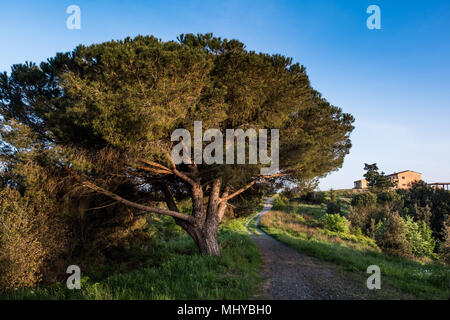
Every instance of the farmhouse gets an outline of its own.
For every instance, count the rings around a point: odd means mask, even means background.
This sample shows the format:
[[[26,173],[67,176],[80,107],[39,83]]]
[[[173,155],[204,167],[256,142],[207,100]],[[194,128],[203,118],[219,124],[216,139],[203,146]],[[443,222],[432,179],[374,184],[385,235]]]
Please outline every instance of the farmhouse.
[[[414,181],[421,181],[421,173],[410,170],[406,170],[387,175],[395,185],[395,189],[405,189],[410,188]],[[360,180],[354,181],[354,189],[365,189],[369,186],[366,179],[362,179]]]
[[[399,172],[390,174],[388,176],[395,185],[397,189],[405,189],[410,188],[413,183],[421,180],[421,173],[410,170],[406,170]]]
[[[366,189],[368,185],[367,181],[366,179],[362,179],[360,180],[354,181],[354,189]]]

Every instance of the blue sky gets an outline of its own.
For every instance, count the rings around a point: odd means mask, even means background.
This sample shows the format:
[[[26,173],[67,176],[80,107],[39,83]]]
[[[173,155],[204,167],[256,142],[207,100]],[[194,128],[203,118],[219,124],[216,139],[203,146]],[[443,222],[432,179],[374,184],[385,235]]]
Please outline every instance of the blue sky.
[[[327,100],[355,116],[356,128],[352,135],[353,147],[342,168],[321,180],[320,187],[323,191],[330,188],[349,188],[363,175],[363,162],[376,163],[387,173],[409,169],[422,172],[425,182],[450,181],[450,2],[441,0],[421,1],[308,0],[304,1],[261,0],[257,1],[182,1],[176,0],[156,1],[87,1],[17,1],[0,3],[0,71],[9,71],[12,64],[27,61],[39,62],[59,52],[72,50],[78,44],[89,44],[141,34],[152,34],[164,40],[173,40],[181,33],[199,33],[212,32],[217,36],[240,39],[251,50],[284,54],[305,65],[314,88],[321,92]],[[81,8],[81,30],[66,29],[66,8],[73,3]],[[367,7],[374,4],[381,8],[381,30],[370,30],[366,27]]]

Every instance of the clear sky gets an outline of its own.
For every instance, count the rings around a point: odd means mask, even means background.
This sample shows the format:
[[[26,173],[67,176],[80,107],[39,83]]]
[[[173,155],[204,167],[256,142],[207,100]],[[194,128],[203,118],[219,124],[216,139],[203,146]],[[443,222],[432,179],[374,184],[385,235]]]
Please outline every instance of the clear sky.
[[[362,177],[364,162],[377,162],[380,168],[388,173],[409,169],[423,173],[423,179],[428,182],[450,181],[450,2],[446,0],[413,1],[393,0],[382,1],[328,0],[315,0],[201,1],[197,0],[133,1],[43,1],[1,1],[0,8],[0,71],[9,71],[12,64],[27,61],[39,62],[59,52],[72,50],[78,44],[89,44],[141,34],[152,34],[164,40],[173,40],[181,33],[213,33],[224,38],[236,38],[245,43],[248,49],[291,56],[306,67],[313,86],[331,103],[354,115],[356,128],[352,135],[353,147],[342,168],[321,180],[320,189],[351,188],[354,181]],[[66,29],[66,8],[73,4],[81,7],[81,30]],[[367,7],[374,4],[381,8],[381,30],[370,30],[366,27]]]

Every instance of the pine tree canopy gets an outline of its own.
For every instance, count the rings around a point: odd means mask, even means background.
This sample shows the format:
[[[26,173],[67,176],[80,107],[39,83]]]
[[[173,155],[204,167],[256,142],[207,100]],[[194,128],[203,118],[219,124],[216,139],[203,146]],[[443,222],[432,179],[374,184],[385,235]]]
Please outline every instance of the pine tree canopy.
[[[227,129],[280,129],[279,172],[275,182],[302,185],[316,183],[317,179],[340,167],[351,146],[350,134],[353,129],[353,117],[327,102],[310,84],[305,68],[288,57],[248,51],[240,41],[223,39],[207,34],[183,34],[175,41],[163,41],[153,36],[140,36],[86,46],[81,45],[71,52],[58,54],[39,65],[29,62],[12,66],[11,74],[0,74],[0,112],[2,116],[3,163],[20,161],[20,155],[32,153],[48,166],[82,177],[85,186],[97,192],[125,193],[128,200],[146,203],[165,191],[169,191],[176,198],[189,196],[194,188],[202,188],[202,195],[210,195],[216,186],[228,195],[220,199],[230,200],[256,181],[261,165],[210,165],[200,164],[194,168],[185,165],[175,166],[168,155],[173,145],[169,138],[175,129],[184,128],[192,132],[194,121],[203,121],[203,129],[216,128],[223,132]]]

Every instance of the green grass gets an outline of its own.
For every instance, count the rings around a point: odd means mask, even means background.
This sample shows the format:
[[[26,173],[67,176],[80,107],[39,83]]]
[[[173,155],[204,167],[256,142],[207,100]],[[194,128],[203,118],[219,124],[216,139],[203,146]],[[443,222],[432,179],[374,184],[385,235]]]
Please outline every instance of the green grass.
[[[261,235],[261,234],[257,229],[255,226],[255,222],[257,219],[257,217],[251,218],[255,215],[251,215],[249,219],[253,219],[248,223],[247,227],[248,231],[249,231],[255,235]]]
[[[81,290],[68,290],[64,283],[56,283],[50,286],[24,289],[6,292],[0,295],[0,299],[158,299],[249,299],[255,296],[259,291],[260,279],[258,275],[261,261],[258,249],[247,233],[242,220],[233,220],[222,226],[218,237],[222,252],[221,257],[211,257],[198,254],[193,241],[187,236],[182,236],[172,240],[164,242],[160,245],[159,254],[163,257],[161,265],[149,265],[132,272],[114,274],[100,282],[93,282],[84,276]]]
[[[324,233],[321,228],[316,228],[316,237],[314,234],[301,232],[291,229],[296,226],[291,224],[282,225],[279,221],[275,222],[271,221],[271,214],[267,215],[263,218],[260,226],[263,231],[271,235],[282,242],[301,252],[335,264],[340,266],[346,270],[362,274],[366,274],[367,267],[371,265],[378,265],[381,270],[381,281],[396,289],[418,298],[423,299],[449,299],[449,293],[450,268],[440,264],[426,264],[403,258],[389,256],[371,248],[365,246],[357,247],[349,246],[344,243],[332,241],[333,238],[320,237],[319,235]]]
[[[256,228],[254,224],[255,220],[255,219],[251,221],[248,226],[248,230],[255,235],[260,236],[261,234]]]
[[[261,211],[264,207],[264,201],[262,200],[256,208],[255,212],[248,217],[245,217],[240,220],[244,221],[244,225],[248,222],[247,228],[248,228],[248,232],[249,231],[255,235],[259,236],[261,234],[257,229],[255,226],[255,222],[257,218],[257,217],[254,216]],[[251,219],[252,219],[249,223],[248,221]]]
[[[319,218],[326,213],[326,205],[320,205],[308,204],[300,203],[296,201],[291,201],[287,204],[282,206],[274,206],[273,210],[278,210],[283,211],[289,213],[304,213],[312,216],[316,218]]]
[[[303,213],[312,216],[316,218],[321,218],[326,212],[326,206],[316,205],[302,204],[298,204],[296,207],[295,212],[298,213]]]

